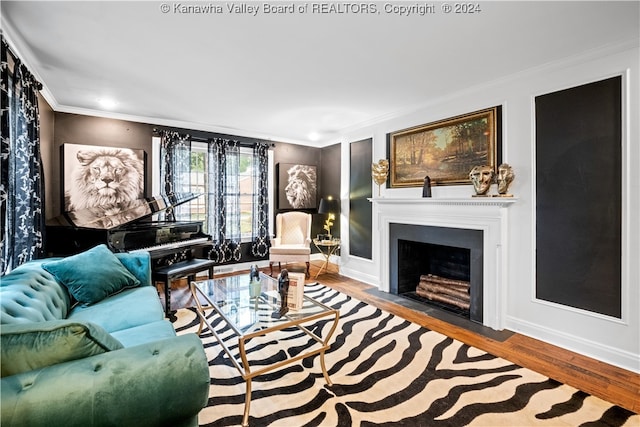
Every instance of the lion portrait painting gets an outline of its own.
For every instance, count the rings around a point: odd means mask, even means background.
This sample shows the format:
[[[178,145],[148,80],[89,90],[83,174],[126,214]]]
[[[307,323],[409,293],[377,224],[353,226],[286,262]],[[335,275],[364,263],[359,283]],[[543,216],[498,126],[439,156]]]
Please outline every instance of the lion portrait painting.
[[[316,197],[317,183],[316,170],[315,166],[295,164],[280,164],[280,177],[281,187],[286,183],[279,197],[280,203],[280,208],[309,209],[316,207]]]
[[[134,150],[122,148],[94,147],[89,146],[73,146],[79,148],[65,147],[65,160],[64,195],[66,211],[90,210],[96,214],[102,210],[106,214],[116,206],[123,205],[144,197],[144,154],[138,155]],[[73,144],[64,144],[69,146]]]

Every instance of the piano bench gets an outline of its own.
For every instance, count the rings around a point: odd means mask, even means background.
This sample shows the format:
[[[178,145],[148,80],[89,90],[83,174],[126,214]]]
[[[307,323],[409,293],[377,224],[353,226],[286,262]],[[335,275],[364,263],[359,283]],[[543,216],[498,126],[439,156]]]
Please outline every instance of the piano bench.
[[[164,283],[165,307],[165,313],[168,319],[171,317],[171,282],[176,279],[187,277],[189,281],[194,280],[197,273],[207,270],[210,279],[213,279],[213,273],[216,262],[212,260],[204,259],[192,259],[183,261],[167,266],[156,269],[152,273],[152,280],[154,284],[159,281]]]

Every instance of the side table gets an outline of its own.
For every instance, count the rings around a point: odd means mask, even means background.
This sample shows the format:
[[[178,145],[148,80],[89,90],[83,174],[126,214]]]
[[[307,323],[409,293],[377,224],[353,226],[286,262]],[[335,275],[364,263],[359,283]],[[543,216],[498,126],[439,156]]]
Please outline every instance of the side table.
[[[321,252],[325,259],[323,264],[316,274],[315,278],[317,278],[323,269],[328,272],[328,266],[330,258],[340,247],[340,238],[334,238],[326,240],[321,240],[317,239],[313,239],[314,246]]]

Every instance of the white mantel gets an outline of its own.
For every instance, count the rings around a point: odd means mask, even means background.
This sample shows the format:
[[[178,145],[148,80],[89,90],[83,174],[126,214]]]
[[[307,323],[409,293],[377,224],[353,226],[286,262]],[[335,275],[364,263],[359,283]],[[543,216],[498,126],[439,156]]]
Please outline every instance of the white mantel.
[[[469,197],[467,198],[375,198],[369,199],[373,204],[374,229],[378,231],[379,244],[374,246],[380,249],[377,258],[380,262],[380,291],[389,292],[389,250],[390,246],[389,235],[390,223],[432,226],[479,230],[483,230],[483,325],[499,330],[503,329],[506,315],[506,269],[509,253],[507,245],[508,229],[507,215],[509,206],[518,199],[506,197]]]

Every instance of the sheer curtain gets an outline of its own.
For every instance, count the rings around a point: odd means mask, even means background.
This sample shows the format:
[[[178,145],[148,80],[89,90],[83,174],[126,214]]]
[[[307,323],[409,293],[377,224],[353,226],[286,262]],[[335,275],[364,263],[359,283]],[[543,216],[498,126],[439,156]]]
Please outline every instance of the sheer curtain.
[[[44,177],[42,169],[40,150],[38,96],[41,85],[20,61],[11,53],[8,45],[2,37],[1,48],[1,96],[2,111],[0,121],[1,134],[0,179],[0,194],[1,240],[0,247],[2,254],[0,274],[4,274],[24,262],[44,256],[44,232],[45,228],[44,209]],[[12,68],[9,62],[9,54],[15,59]]]

